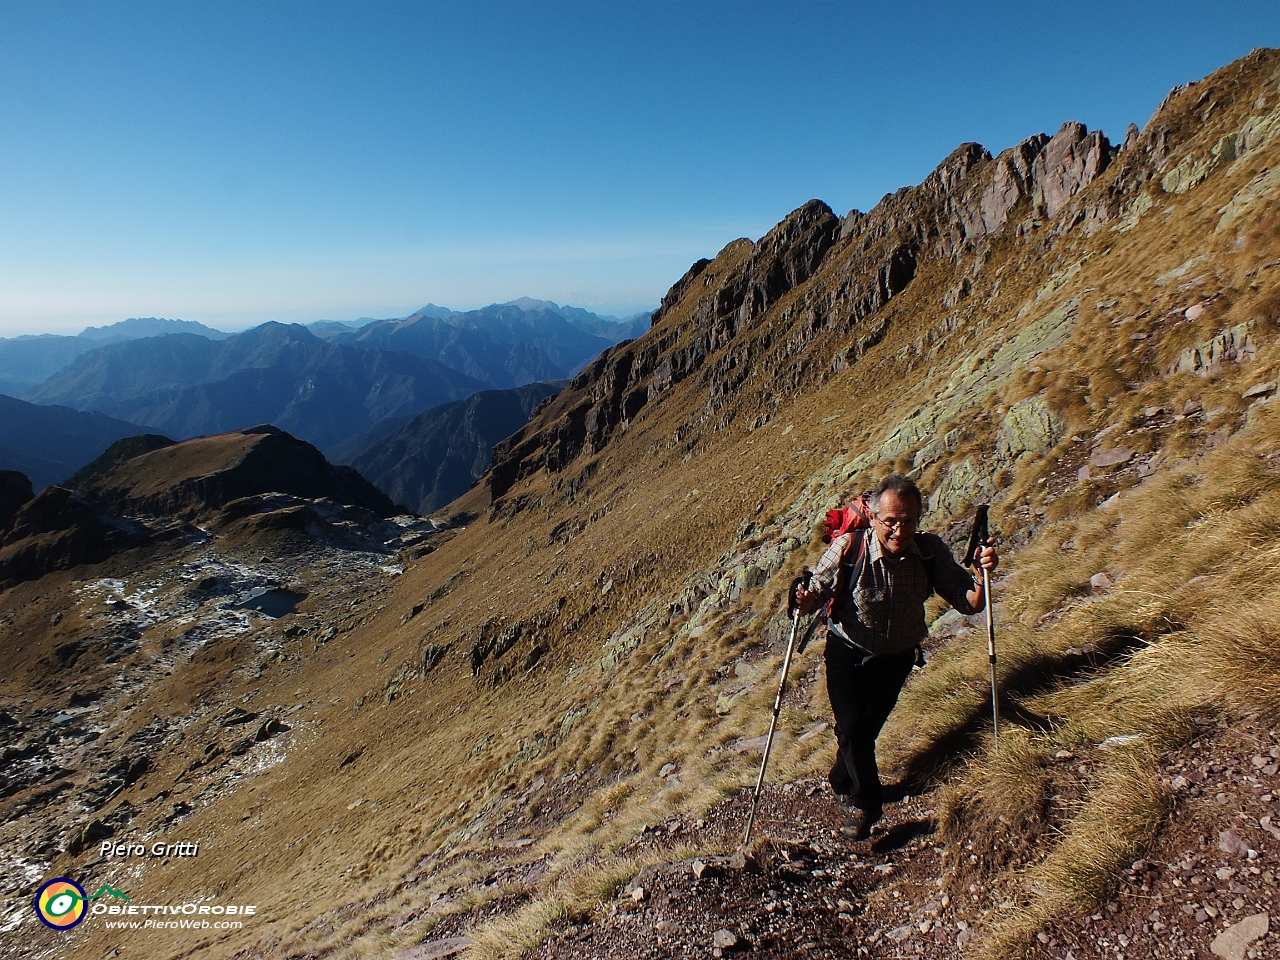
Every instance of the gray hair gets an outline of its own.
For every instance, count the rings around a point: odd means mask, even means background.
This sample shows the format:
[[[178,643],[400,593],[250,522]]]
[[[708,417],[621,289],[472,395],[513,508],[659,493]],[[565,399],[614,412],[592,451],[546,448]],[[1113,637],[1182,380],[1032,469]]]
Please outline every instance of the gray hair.
[[[923,511],[923,499],[921,491],[913,480],[903,474],[893,473],[881,480],[872,491],[870,502],[871,509],[875,512],[879,511],[880,498],[883,493],[891,491],[901,498],[914,498],[920,510]]]

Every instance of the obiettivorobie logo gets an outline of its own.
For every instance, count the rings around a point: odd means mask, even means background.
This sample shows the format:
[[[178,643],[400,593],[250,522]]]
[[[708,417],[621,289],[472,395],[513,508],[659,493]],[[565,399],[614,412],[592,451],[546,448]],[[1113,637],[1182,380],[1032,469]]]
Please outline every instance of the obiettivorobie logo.
[[[45,883],[36,894],[34,902],[37,914],[46,926],[59,930],[68,930],[79,924],[87,914],[89,902],[108,894],[117,900],[130,900],[129,895],[104,884],[91,896],[87,895],[83,887],[69,878],[56,878]]]
[[[66,931],[76,926],[87,916],[103,917],[108,929],[135,930],[171,929],[214,930],[241,929],[244,924],[243,918],[257,915],[257,905],[188,902],[177,904],[137,904],[124,892],[104,884],[91,896],[75,881],[65,877],[51,880],[41,886],[35,897],[36,912],[42,922],[50,928]],[[109,895],[115,903],[90,902]]]

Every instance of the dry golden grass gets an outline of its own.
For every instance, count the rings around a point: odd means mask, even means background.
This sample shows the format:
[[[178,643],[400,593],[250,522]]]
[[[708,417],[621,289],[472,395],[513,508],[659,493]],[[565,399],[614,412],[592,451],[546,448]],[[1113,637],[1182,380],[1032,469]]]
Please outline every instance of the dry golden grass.
[[[514,914],[485,925],[471,934],[474,943],[468,954],[478,960],[499,960],[503,958],[520,957],[535,947],[545,939],[546,931],[555,923],[569,915],[563,904],[555,900],[538,899],[520,906]]]
[[[1273,722],[1280,712],[1280,544],[1280,406],[1273,404],[1249,427],[1193,464],[1183,466],[1124,494],[1114,506],[1054,525],[1018,558],[1018,569],[1005,584],[1006,606],[1017,613],[1002,620],[999,639],[1003,677],[1007,698],[1049,723],[1039,731],[1009,727],[997,750],[990,750],[989,731],[972,737],[980,746],[941,791],[940,814],[949,849],[962,851],[951,867],[966,882],[1026,868],[1019,911],[985,941],[983,957],[1009,957],[1046,918],[1092,907],[1112,886],[1119,869],[1138,858],[1162,825],[1170,801],[1153,774],[1159,755],[1196,735],[1192,714],[1237,718],[1254,713]],[[985,665],[975,642],[970,649],[945,651],[928,674],[909,687],[890,730],[900,766],[964,729],[985,723]],[[1091,774],[1080,780],[1047,774],[1056,750],[1091,748]],[[1125,641],[1086,673],[1054,675],[1065,664],[1061,651],[1093,645],[1100,649]],[[1098,570],[1112,570],[1117,585],[1101,596],[1083,596],[1077,588]],[[1113,736],[1120,740],[1108,750],[1095,747]]]

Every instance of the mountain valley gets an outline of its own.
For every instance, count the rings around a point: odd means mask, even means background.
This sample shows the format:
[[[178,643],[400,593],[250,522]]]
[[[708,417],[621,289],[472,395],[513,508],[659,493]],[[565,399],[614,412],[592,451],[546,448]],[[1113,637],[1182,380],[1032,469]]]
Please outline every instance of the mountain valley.
[[[464,399],[485,388],[509,389],[571,376],[602,350],[639,332],[638,316],[618,321],[572,307],[527,299],[463,313],[432,305],[406,318],[349,324],[322,320],[308,326],[267,323],[240,334],[227,334],[190,321],[136,318],[69,337],[42,336],[0,340],[0,386],[36,404],[24,406],[9,399],[6,436],[0,439],[0,468],[30,472],[38,487],[64,479],[124,434],[110,424],[119,419],[180,439],[272,422],[349,460],[423,410]],[[34,438],[60,417],[69,433],[53,462]],[[67,407],[99,417],[76,420]],[[487,464],[488,447],[481,451],[481,472]]]

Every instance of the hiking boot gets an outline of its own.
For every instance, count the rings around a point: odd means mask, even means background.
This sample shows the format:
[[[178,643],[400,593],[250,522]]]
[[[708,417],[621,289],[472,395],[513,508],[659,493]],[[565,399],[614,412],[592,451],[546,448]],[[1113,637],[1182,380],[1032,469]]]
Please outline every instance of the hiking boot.
[[[841,806],[845,813],[846,822],[839,830],[845,836],[856,841],[862,841],[868,839],[871,833],[873,825],[882,818],[882,810],[865,810],[852,805],[841,802]]]

